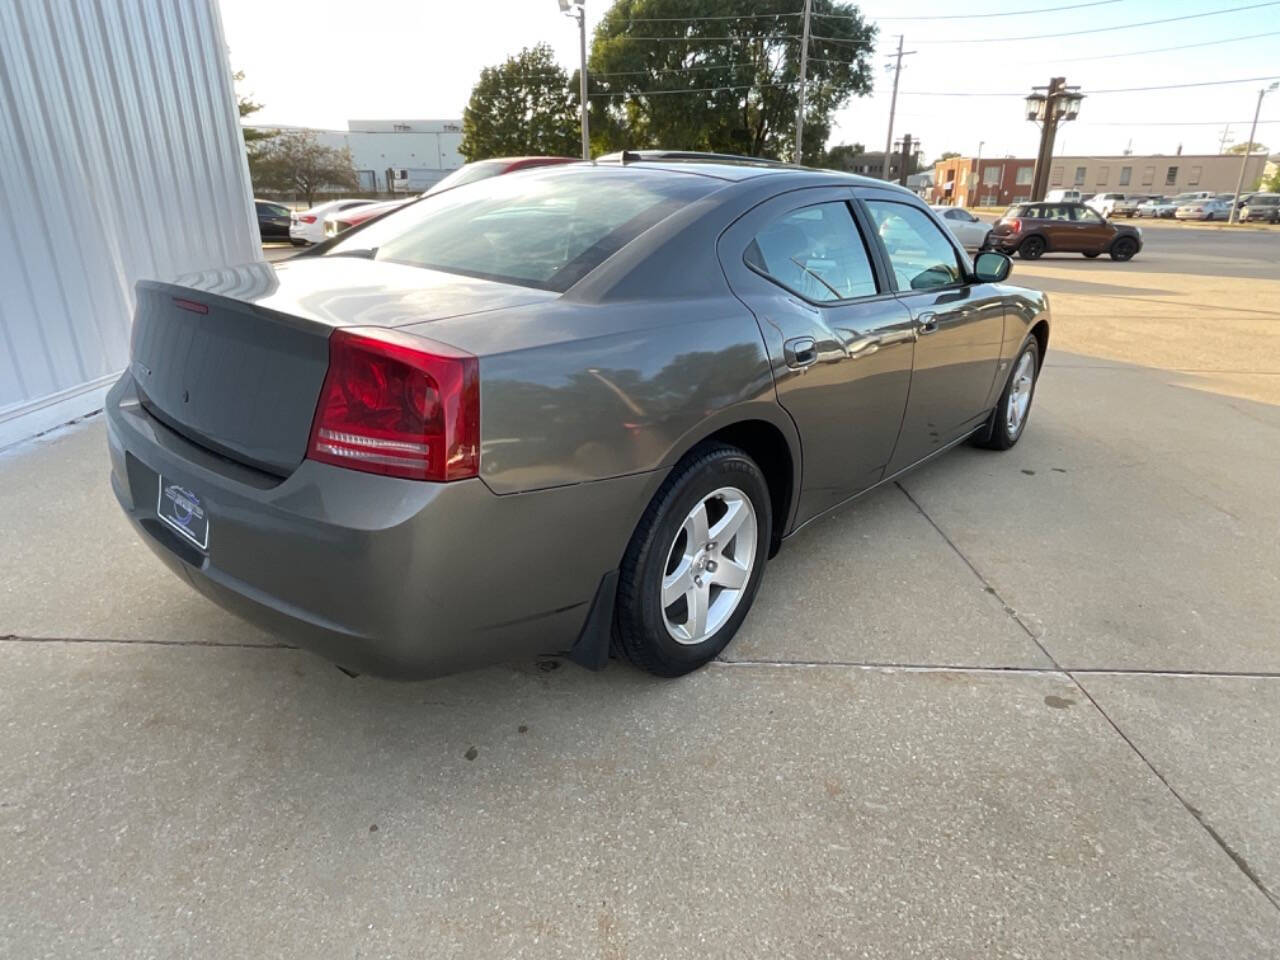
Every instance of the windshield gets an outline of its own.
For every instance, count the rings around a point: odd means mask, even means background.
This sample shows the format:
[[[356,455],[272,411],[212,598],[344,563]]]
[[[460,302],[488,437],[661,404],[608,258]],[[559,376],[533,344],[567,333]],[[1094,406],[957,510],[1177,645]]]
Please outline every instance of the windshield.
[[[662,171],[581,166],[557,167],[516,177],[495,177],[427,197],[365,228],[333,247],[323,255],[355,255],[504,282],[563,292],[623,246],[674,211],[715,188],[720,182],[708,178]]]

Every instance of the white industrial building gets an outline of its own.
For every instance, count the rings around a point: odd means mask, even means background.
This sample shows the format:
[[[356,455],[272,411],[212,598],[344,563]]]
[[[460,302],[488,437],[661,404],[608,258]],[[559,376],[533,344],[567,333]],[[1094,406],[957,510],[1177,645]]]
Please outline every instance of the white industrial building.
[[[327,147],[350,150],[360,183],[360,189],[369,192],[390,190],[385,172],[397,169],[428,171],[422,179],[425,185],[440,179],[466,162],[458,151],[462,137],[462,121],[458,120],[353,120],[348,121],[346,130],[333,130],[280,125],[253,124],[248,126],[261,131],[307,129],[315,134],[318,142]]]
[[[263,258],[222,26],[214,0],[140,0],[94,4],[91,15],[73,0],[3,0],[0,4],[0,448],[101,407],[106,391],[127,364],[135,283]]]

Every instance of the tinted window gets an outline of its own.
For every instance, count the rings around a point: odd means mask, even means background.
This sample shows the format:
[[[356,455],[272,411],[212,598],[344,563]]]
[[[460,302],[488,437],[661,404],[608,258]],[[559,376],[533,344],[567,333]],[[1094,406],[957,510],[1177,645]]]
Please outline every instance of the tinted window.
[[[942,229],[921,210],[911,205],[887,201],[869,200],[867,205],[889,257],[899,290],[927,289],[962,282],[964,275],[955,251]]]
[[[1071,208],[1074,218],[1078,221],[1082,221],[1097,224],[1102,222],[1102,217],[1092,210],[1087,207],[1080,206]]]
[[[867,251],[846,203],[832,202],[807,207],[787,213],[764,228],[756,235],[744,254],[747,263],[785,287],[813,301],[831,302],[876,294],[877,290]]]
[[[1071,219],[1070,207],[1065,205],[1050,205],[1045,207],[1042,215],[1043,219],[1054,221],[1067,221]]]
[[[355,255],[563,292],[614,253],[668,215],[719,185],[718,181],[689,175],[621,168],[564,167],[512,176],[494,177],[429,196],[393,212],[334,246],[326,255]]]

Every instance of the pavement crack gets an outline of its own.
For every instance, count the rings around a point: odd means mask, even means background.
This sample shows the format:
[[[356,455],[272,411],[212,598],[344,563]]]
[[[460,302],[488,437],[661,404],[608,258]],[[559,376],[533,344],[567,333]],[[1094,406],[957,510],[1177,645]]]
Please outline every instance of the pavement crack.
[[[1062,669],[1055,659],[1043,645],[1035,633],[1012,606],[1005,600],[976,566],[899,481],[895,481],[895,485],[922,516],[962,561],[979,581],[985,590],[999,601],[1004,611],[1026,634],[1036,645],[1057,671]]]
[[[1054,666],[1056,671],[1067,676],[1098,713],[1168,791],[1184,808],[1254,886],[1276,909],[1280,911],[1280,899],[1269,890],[1249,864],[1207,821],[1200,811],[1189,803],[1103,708],[1073,671],[1064,669],[1012,608],[1004,600],[976,566],[900,483],[895,481],[896,485],[929,523],[964,562],[983,586],[1001,602],[1006,612],[1018,623]]]
[[[0,635],[0,642],[133,645],[245,648],[252,649],[298,649],[294,645],[277,642],[265,643],[255,643],[232,641],[200,640],[172,640],[129,638],[46,637],[37,637],[12,634]]]
[[[1068,673],[1076,686],[1116,733],[1145,764],[1152,773],[1184,808],[1254,886],[1276,909],[1280,911],[1280,898],[1270,891],[1245,858],[1228,843],[1225,839],[1208,821],[1201,811],[1186,800],[1137,745],[1117,724],[1077,677]]]

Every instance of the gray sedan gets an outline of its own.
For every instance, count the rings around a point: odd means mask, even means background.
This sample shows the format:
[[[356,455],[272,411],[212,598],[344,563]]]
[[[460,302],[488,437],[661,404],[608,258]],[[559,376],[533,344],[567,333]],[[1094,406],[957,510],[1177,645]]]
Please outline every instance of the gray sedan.
[[[1048,341],[1049,311],[1043,294],[1004,284],[1011,262],[996,252],[970,259],[930,209],[910,193],[880,181],[779,165],[630,153],[614,161],[558,167],[480,182],[419,201],[287,262],[220,269],[170,282],[140,282],[130,366],[108,396],[112,488],[143,541],[180,577],[215,602],[352,670],[401,677],[428,677],[508,658],[563,651],[585,666],[602,667],[612,651],[661,676],[683,675],[721,653],[748,614],[770,556],[802,525],[965,440],[996,450],[1012,447],[1024,430]]]

